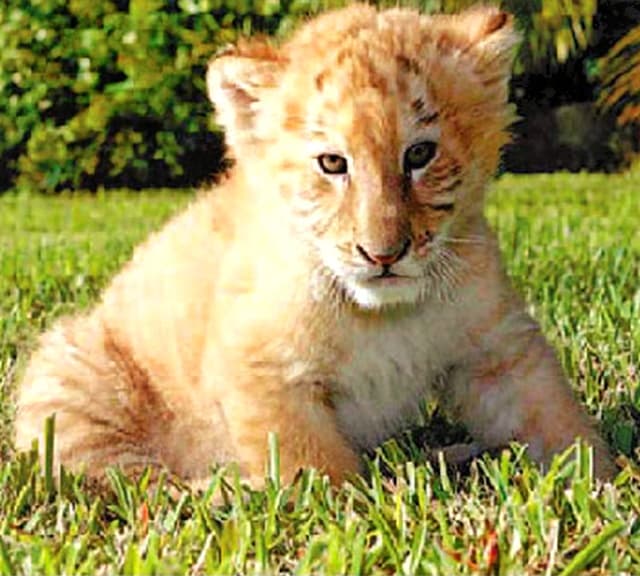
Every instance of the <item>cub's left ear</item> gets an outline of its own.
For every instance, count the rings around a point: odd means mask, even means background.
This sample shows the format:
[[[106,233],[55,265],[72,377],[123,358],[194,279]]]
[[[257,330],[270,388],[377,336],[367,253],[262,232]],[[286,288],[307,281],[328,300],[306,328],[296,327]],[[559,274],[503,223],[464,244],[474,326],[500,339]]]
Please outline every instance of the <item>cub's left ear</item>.
[[[520,41],[520,34],[515,30],[513,16],[493,6],[477,6],[451,17],[448,33],[442,34],[440,42],[443,47],[452,47],[470,56],[473,60],[476,73],[482,76],[484,81],[488,81],[492,78],[504,78],[509,76],[516,48]]]

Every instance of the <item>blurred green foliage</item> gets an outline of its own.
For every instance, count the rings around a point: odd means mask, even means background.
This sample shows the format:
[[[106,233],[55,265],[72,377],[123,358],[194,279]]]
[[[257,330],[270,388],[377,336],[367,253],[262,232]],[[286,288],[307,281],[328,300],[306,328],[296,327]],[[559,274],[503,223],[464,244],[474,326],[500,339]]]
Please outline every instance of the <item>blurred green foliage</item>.
[[[0,128],[0,190],[11,186],[53,192],[64,188],[93,188],[126,185],[132,187],[191,185],[204,179],[221,168],[223,145],[220,132],[215,130],[204,84],[205,64],[219,47],[235,40],[239,33],[274,33],[294,15],[325,8],[327,2],[283,0],[6,0],[0,4]]]

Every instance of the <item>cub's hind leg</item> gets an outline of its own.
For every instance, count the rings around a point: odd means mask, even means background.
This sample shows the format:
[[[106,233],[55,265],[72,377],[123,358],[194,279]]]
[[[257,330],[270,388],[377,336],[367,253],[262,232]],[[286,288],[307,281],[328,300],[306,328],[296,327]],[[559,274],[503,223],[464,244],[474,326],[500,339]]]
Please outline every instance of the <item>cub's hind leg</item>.
[[[31,359],[19,390],[16,421],[16,448],[24,450],[31,446],[34,438],[38,438],[42,454],[44,422],[51,414],[55,414],[55,471],[61,463],[71,469],[85,469],[89,475],[100,476],[107,465],[119,465],[126,468],[158,463],[157,428],[173,416],[152,389],[147,374],[137,366],[129,351],[117,343],[96,312],[90,316],[64,320],[43,336],[38,350]]]

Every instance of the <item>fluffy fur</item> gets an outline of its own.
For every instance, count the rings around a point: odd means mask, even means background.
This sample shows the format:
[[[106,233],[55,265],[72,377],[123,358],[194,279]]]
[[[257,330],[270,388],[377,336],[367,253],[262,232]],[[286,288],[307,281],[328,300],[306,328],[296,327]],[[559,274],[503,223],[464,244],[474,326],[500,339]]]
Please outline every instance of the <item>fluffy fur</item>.
[[[410,424],[423,397],[436,398],[466,425],[482,447],[500,446],[513,438],[528,444],[531,455],[543,463],[579,436],[594,444],[597,474],[605,477],[615,470],[606,448],[572,395],[555,356],[502,272],[496,242],[483,217],[483,195],[497,164],[512,118],[507,86],[516,36],[509,16],[493,8],[477,8],[456,16],[428,16],[404,9],[380,11],[362,4],[313,19],[281,47],[248,41],[213,60],[206,80],[236,162],[230,176],[141,246],[89,315],[63,320],[44,336],[20,387],[17,421],[17,447],[28,448],[52,412],[57,418],[56,458],[63,464],[99,475],[106,465],[137,466],[156,463],[193,482],[205,478],[214,463],[236,462],[245,477],[258,485],[262,479],[269,432],[278,433],[283,478],[290,481],[301,467],[316,466],[337,482],[360,469],[360,453]],[[423,141],[435,146],[435,156],[425,165],[406,170],[407,149]],[[326,153],[346,160],[346,173],[324,174],[318,158]]]

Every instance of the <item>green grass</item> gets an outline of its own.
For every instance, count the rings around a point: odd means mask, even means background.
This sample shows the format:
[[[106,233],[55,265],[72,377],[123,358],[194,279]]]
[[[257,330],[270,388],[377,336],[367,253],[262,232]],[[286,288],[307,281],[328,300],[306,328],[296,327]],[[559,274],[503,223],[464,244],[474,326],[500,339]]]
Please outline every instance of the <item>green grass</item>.
[[[464,473],[448,470],[442,462],[424,463],[415,438],[443,436],[437,413],[431,420],[431,429],[390,442],[371,458],[369,477],[336,492],[313,471],[306,471],[292,488],[277,484],[277,458],[272,458],[271,480],[264,492],[250,492],[231,474],[212,472],[210,489],[201,495],[161,483],[150,487],[148,477],[128,479],[113,471],[108,489],[96,489],[79,477],[63,474],[59,483],[35,464],[33,456],[11,454],[12,395],[16,377],[38,333],[59,315],[87,307],[141,239],[187,201],[189,195],[166,192],[49,198],[8,195],[0,198],[0,465],[0,573],[214,573],[275,572],[372,573],[629,574],[640,573],[640,484],[639,463],[640,382],[640,173],[621,176],[571,175],[502,178],[491,195],[488,214],[499,234],[508,270],[558,350],[578,395],[601,421],[603,433],[627,464],[613,485],[595,486],[590,476],[588,450],[577,445],[542,475],[517,446],[477,461]],[[215,506],[212,497],[222,486],[226,504]]]

